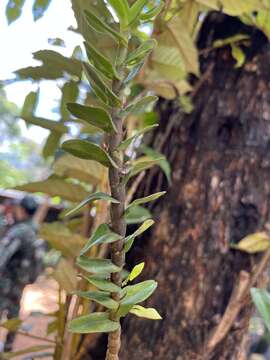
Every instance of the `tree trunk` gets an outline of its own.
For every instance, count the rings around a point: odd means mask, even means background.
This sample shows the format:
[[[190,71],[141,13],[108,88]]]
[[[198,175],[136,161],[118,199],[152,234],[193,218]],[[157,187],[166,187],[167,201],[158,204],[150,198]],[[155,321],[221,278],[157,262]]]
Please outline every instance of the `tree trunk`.
[[[229,248],[231,243],[236,243],[246,235],[257,231],[270,230],[269,208],[270,180],[270,53],[264,41],[260,41],[261,47],[249,52],[246,64],[237,70],[229,48],[219,50],[202,59],[202,77],[195,87],[193,100],[195,109],[190,115],[183,114],[177,102],[161,101],[159,105],[160,127],[153,137],[151,145],[167,156],[172,168],[172,182],[165,197],[151,208],[156,223],[151,233],[138,240],[134,249],[129,256],[134,263],[146,261],[144,277],[157,279],[159,287],[154,296],[148,301],[147,305],[158,309],[163,317],[162,321],[148,321],[129,316],[124,322],[121,360],[190,360],[195,359],[214,360],[234,360],[245,359],[245,353],[248,348],[245,338],[251,313],[250,299],[247,295],[251,284],[255,285],[257,278],[252,278],[255,266],[260,262],[263,255],[252,256]],[[164,189],[166,180],[157,169],[152,169],[140,187],[140,196]],[[229,305],[233,312],[225,315],[228,328],[215,331]],[[224,329],[223,336],[216,344],[212,335],[220,335]],[[255,34],[251,41],[257,40]]]

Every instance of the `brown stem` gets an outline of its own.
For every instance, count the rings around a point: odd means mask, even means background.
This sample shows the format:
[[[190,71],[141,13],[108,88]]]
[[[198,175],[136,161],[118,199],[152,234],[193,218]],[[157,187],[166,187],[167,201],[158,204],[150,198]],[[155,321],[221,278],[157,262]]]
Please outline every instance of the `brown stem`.
[[[120,202],[117,204],[111,204],[110,210],[111,220],[111,225],[113,232],[121,235],[122,239],[116,242],[111,245],[111,259],[113,263],[122,269],[125,263],[124,240],[126,232],[126,223],[124,218],[126,191],[125,185],[121,180],[121,174],[124,163],[122,151],[118,151],[117,148],[123,140],[124,133],[123,132],[123,124],[122,119],[119,115],[119,111],[113,108],[112,115],[113,120],[118,132],[110,136],[108,141],[109,149],[109,153],[118,166],[118,168],[110,167],[109,172],[109,181],[112,197]],[[108,339],[108,345],[106,357],[106,360],[119,360],[119,352],[121,344],[121,328],[118,330],[110,333]],[[122,277],[121,272],[111,274],[111,281],[115,284],[120,287],[122,286]],[[115,81],[113,85],[113,91],[119,95],[121,86],[121,82]],[[112,298],[118,302],[120,301],[120,297],[119,293],[112,293]],[[112,310],[111,315],[111,319],[116,321],[116,314]]]

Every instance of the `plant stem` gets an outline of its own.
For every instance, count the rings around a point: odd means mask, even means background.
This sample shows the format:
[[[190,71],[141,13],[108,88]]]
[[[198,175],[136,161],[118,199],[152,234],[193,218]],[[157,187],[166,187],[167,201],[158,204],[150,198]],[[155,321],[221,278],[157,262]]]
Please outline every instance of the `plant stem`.
[[[109,167],[109,182],[112,196],[120,202],[117,204],[111,204],[110,210],[112,230],[116,233],[121,235],[122,239],[116,242],[111,245],[111,258],[113,263],[122,269],[125,263],[124,240],[126,232],[126,223],[124,217],[126,190],[125,185],[121,181],[121,174],[124,163],[122,151],[118,151],[117,148],[123,139],[123,124],[122,119],[119,115],[119,109],[112,109],[112,118],[117,129],[117,133],[110,136],[108,141],[109,149],[109,153],[118,166],[118,168]],[[118,330],[109,334],[106,360],[119,360],[119,352],[121,344],[121,327]],[[120,287],[122,286],[122,277],[121,272],[111,274],[111,281],[115,284]],[[119,95],[122,82],[116,81],[113,84],[113,90],[115,94]],[[120,297],[119,293],[112,293],[112,298],[117,301],[120,302]],[[111,320],[117,321],[114,310],[111,313]]]

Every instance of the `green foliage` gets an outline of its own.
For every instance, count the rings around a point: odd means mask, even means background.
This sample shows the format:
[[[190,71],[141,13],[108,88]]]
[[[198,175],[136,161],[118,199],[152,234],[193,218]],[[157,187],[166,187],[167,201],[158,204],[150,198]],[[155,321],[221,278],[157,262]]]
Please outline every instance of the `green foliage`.
[[[67,107],[71,114],[76,117],[83,120],[89,124],[109,133],[115,132],[117,131],[115,126],[109,113],[108,112],[101,108],[85,106],[79,104],[73,103],[69,103],[68,102]]]
[[[26,0],[9,0],[7,5],[6,8],[6,14],[8,21],[9,24],[16,20],[20,17],[25,1]]]
[[[86,257],[82,256],[80,256],[77,260],[77,265],[82,269],[87,272],[94,274],[103,274],[108,276],[111,273],[119,272],[121,269],[117,266],[113,264],[110,260],[104,259],[90,259]]]
[[[116,331],[119,327],[120,326],[118,322],[116,322],[109,320],[109,314],[104,312],[100,312],[102,313],[93,313],[89,315],[82,316],[71,321],[69,325],[69,330],[74,333],[88,333],[109,332]]]
[[[35,0],[33,6],[33,12],[34,20],[37,20],[42,17],[49,6],[51,2],[51,0]]]
[[[81,256],[88,252],[92,247],[97,245],[104,244],[108,244],[113,243],[121,239],[120,235],[110,231],[109,226],[105,224],[101,224],[97,229],[90,238],[83,248],[80,253]]]
[[[253,288],[252,287],[251,292],[252,299],[258,311],[262,317],[268,329],[269,332],[270,330],[270,295],[268,291],[264,289]]]
[[[151,280],[147,280],[147,281],[142,282],[135,285],[130,285],[123,288],[123,295],[124,295],[121,301],[120,302],[120,306],[117,312],[117,317],[122,317],[126,315],[131,310],[134,305],[142,302],[151,296],[156,289],[157,288],[157,284],[155,281]]]
[[[23,7],[26,1],[24,0],[9,0],[6,7],[6,14],[8,21],[9,25],[20,17],[22,13]],[[35,21],[41,18],[42,17],[49,6],[51,2],[51,0],[34,0],[32,11],[33,13],[33,17]]]
[[[139,116],[152,107],[157,100],[156,96],[148,95],[134,99],[124,99],[124,93],[132,78],[156,46],[156,41],[151,39],[139,40],[136,45],[132,41],[133,37],[132,33],[135,25],[140,23],[140,16],[144,15],[143,10],[148,1],[137,0],[131,7],[126,1],[108,1],[120,21],[120,28],[117,24],[107,23],[90,9],[85,10],[84,15],[90,31],[96,31],[99,43],[108,35],[118,43],[118,51],[108,56],[91,42],[86,41],[85,45],[89,63],[83,63],[83,69],[90,86],[95,96],[90,100],[98,106],[88,106],[75,103],[67,103],[68,109],[73,116],[107,133],[104,146],[98,145],[90,140],[74,139],[65,141],[62,145],[62,149],[80,159],[92,160],[108,168],[110,174],[109,183],[112,195],[101,192],[94,193],[87,197],[66,215],[72,215],[91,202],[98,200],[105,200],[110,201],[111,223],[99,225],[81,250],[76,262],[77,266],[84,272],[81,276],[97,290],[78,291],[73,292],[81,298],[93,301],[107,308],[109,312],[88,315],[72,320],[69,326],[70,331],[78,333],[105,332],[118,330],[120,317],[127,315],[129,311],[138,316],[155,319],[161,319],[155,309],[147,309],[134,306],[148,298],[156,290],[157,282],[150,280],[134,285],[125,286],[129,281],[133,281],[143,271],[144,263],[135,267],[125,281],[122,274],[124,263],[125,252],[129,251],[133,244],[134,240],[154,224],[150,212],[139,205],[158,199],[164,192],[157,193],[134,201],[122,215],[115,217],[114,212],[119,206],[125,207],[125,200],[120,193],[131,177],[149,169],[165,158],[145,156],[133,161],[127,157],[126,150],[136,139],[157,126],[156,123],[138,130],[130,137],[124,137],[120,129],[129,116]],[[133,223],[142,222],[141,226],[132,234],[126,237],[126,233],[113,231],[118,221],[125,223]],[[111,260],[91,256],[91,252],[94,247],[102,244],[111,244]],[[116,245],[119,249],[116,256],[123,260],[115,262],[114,251]],[[119,178],[115,186],[113,178]],[[110,337],[109,339],[108,351],[110,351]],[[147,16],[154,16],[152,11]],[[112,294],[118,294],[115,298]],[[161,10],[157,9],[156,14]],[[117,273],[117,277],[112,276]]]
[[[83,207],[93,201],[98,200],[105,200],[110,201],[113,203],[119,203],[119,202],[107,194],[101,192],[97,192],[92,194],[85,199],[78,205],[73,209],[67,212],[65,216],[68,216],[75,213]]]
[[[116,168],[117,168],[117,166],[113,160],[107,152],[105,151],[99,146],[95,144],[89,142],[85,140],[69,140],[65,142],[64,142],[62,146],[63,150],[64,150],[77,157],[83,159],[90,160],[94,160],[106,167],[112,166]]]
[[[152,320],[160,320],[162,319],[158,312],[153,308],[145,308],[139,305],[134,305],[129,312],[130,313],[135,315],[138,317],[144,318]]]

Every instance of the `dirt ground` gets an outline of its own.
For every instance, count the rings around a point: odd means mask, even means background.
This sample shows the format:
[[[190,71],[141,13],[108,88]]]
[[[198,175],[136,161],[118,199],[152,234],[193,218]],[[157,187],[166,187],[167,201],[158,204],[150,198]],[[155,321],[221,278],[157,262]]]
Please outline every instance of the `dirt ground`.
[[[31,335],[42,337],[46,337],[47,324],[53,319],[45,315],[57,311],[57,299],[58,293],[57,288],[57,284],[53,279],[42,276],[33,284],[25,288],[21,302],[21,307],[20,318],[24,320],[23,325],[24,329]],[[37,345],[51,345],[44,341],[35,339],[21,335],[17,335],[15,340],[13,352],[19,351]],[[0,342],[5,338],[5,332],[0,329]],[[23,359],[27,355],[23,355],[15,358],[17,360]],[[51,356],[41,359],[52,360]],[[51,353],[53,349],[49,349],[45,352]],[[31,315],[31,313],[40,313],[36,315]]]

